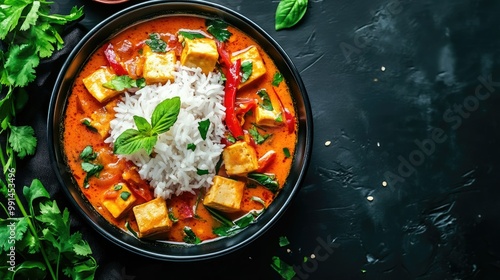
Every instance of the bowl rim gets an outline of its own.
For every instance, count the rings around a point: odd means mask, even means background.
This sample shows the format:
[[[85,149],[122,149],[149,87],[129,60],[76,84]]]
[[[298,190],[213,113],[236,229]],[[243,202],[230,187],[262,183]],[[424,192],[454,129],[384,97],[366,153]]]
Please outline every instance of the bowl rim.
[[[279,44],[265,31],[250,19],[235,11],[218,4],[198,0],[165,2],[165,1],[152,0],[133,5],[115,13],[99,23],[88,32],[69,54],[59,72],[51,95],[47,120],[47,131],[50,160],[61,187],[72,204],[94,230],[116,245],[129,251],[153,259],[171,261],[193,261],[210,259],[228,254],[246,246],[259,237],[275,224],[289,206],[292,200],[296,195],[305,176],[310,159],[313,139],[312,111],[305,87],[298,71],[290,58]],[[297,96],[300,97],[301,111],[296,107],[298,117],[300,113],[297,148],[301,139],[301,149],[295,156],[291,171],[296,161],[300,161],[298,174],[293,174],[295,181],[286,195],[279,193],[269,208],[273,215],[258,228],[254,226],[252,231],[248,228],[232,237],[204,243],[195,246],[205,246],[210,249],[206,252],[196,250],[194,245],[167,245],[170,250],[189,251],[188,255],[180,254],[164,253],[161,247],[157,250],[155,243],[138,239],[127,234],[108,223],[91,205],[85,205],[86,199],[81,192],[79,186],[67,186],[72,179],[64,176],[66,167],[61,157],[62,151],[56,146],[60,140],[61,125],[56,114],[64,114],[66,101],[71,91],[61,92],[69,68],[75,63],[75,59],[82,49],[100,32],[128,15],[151,9],[156,6],[160,6],[165,9],[176,7],[185,7],[184,11],[201,9],[212,17],[221,16],[225,19],[229,18],[244,24],[264,39],[266,44],[271,45],[283,61],[282,67],[286,67],[293,79],[298,91]],[[139,20],[128,21],[127,25],[116,28],[108,28],[114,29],[116,33],[103,34],[108,38],[141,21]],[[75,78],[73,74],[69,83],[71,87]],[[280,197],[280,206],[274,202]],[[94,52],[99,45],[94,47],[89,53]],[[97,217],[90,216],[92,212],[97,213]],[[80,72],[83,62],[75,73]],[[219,249],[218,244],[226,245]],[[254,38],[259,44],[263,43]],[[241,26],[234,26],[241,30]],[[205,245],[210,243],[216,245]],[[197,15],[205,14],[201,12]]]

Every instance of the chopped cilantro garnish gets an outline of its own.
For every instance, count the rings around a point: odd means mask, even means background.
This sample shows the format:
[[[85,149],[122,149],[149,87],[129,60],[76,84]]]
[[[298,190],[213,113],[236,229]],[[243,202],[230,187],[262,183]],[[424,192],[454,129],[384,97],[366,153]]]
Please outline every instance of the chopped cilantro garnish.
[[[206,21],[207,31],[219,41],[224,42],[228,40],[232,34],[232,33],[228,31],[227,26],[228,28],[228,24],[221,20],[207,19]]]
[[[263,102],[263,103],[260,104],[260,107],[264,109],[269,111],[273,111],[274,109],[272,103],[268,94],[266,90],[264,89],[262,89],[257,92],[257,93],[261,98]]]
[[[207,133],[210,126],[210,120],[208,119],[201,121],[198,122],[198,129],[203,140],[206,140]]]
[[[290,265],[281,260],[278,256],[273,256],[271,266],[274,270],[280,274],[280,276],[287,280],[291,280],[296,274],[297,273],[293,270],[293,266]]]
[[[243,83],[247,81],[252,74],[253,70],[253,63],[254,62],[246,60],[248,61],[243,61],[241,64],[241,73],[242,71],[241,79],[241,83]]]
[[[279,85],[283,80],[284,79],[281,73],[280,72],[276,72],[273,77],[272,84],[272,85],[276,87],[279,86]]]
[[[148,39],[144,42],[150,47],[152,51],[158,53],[162,53],[166,52],[167,48],[167,43],[161,39],[160,35],[157,33],[153,33],[149,35],[149,39]]]

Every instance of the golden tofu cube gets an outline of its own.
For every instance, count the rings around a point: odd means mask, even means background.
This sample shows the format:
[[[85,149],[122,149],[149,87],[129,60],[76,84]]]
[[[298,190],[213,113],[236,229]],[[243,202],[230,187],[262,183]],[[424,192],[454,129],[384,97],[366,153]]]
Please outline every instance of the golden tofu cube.
[[[136,200],[136,198],[130,190],[126,184],[122,183],[115,185],[106,192],[103,198],[102,204],[112,215],[115,218],[120,218],[128,210],[132,207]]]
[[[214,70],[219,56],[215,42],[215,41],[209,38],[198,38],[194,39],[184,39],[184,46],[182,51],[180,60],[182,65],[193,68],[201,68],[202,72],[206,74]]]
[[[213,183],[206,195],[203,202],[204,205],[221,211],[230,213],[235,212],[240,210],[241,202],[243,195],[245,184],[244,182],[238,181],[220,176],[215,175],[213,179]]]
[[[223,154],[223,160],[225,165],[226,173],[229,175],[244,175],[250,172],[254,171],[258,169],[258,160],[256,152],[254,148],[246,142],[242,141],[238,141],[238,142],[229,146],[224,149]]]
[[[157,83],[165,83],[168,81],[174,81],[175,77],[174,75],[177,59],[174,51],[169,51],[165,53],[159,53],[153,52],[148,46],[144,46],[143,53],[145,57],[143,71],[143,76],[148,84]]]
[[[275,127],[279,126],[283,124],[283,123],[282,119],[280,122],[281,113],[275,110],[271,111],[265,109],[260,107],[261,106],[257,106],[255,110],[255,112],[256,124],[260,126]]]
[[[162,197],[158,197],[154,199],[142,204],[135,206],[133,210],[139,230],[138,234],[139,238],[147,237],[155,234],[162,233],[169,231],[172,226],[172,222],[168,216],[167,203]]]
[[[115,75],[111,71],[109,68],[100,68],[83,79],[83,83],[92,96],[102,103],[106,101],[119,94],[121,92],[104,87],[103,84],[110,82]]]
[[[233,63],[240,58],[242,65],[246,61],[252,62],[252,72],[248,79],[244,82],[239,85],[239,88],[243,87],[248,84],[262,76],[266,73],[266,68],[264,63],[256,46],[251,46],[246,49],[236,53],[234,53],[231,59]]]

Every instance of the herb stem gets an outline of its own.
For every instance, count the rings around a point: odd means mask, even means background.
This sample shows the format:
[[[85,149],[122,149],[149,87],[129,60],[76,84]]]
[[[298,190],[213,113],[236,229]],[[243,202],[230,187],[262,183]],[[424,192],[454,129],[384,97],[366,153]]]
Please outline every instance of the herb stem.
[[[23,216],[27,218],[28,224],[29,227],[36,244],[39,244],[41,253],[48,269],[52,279],[58,279],[56,275],[53,270],[46,253],[43,246],[42,246],[36,230],[35,227],[32,222],[32,216],[28,215],[25,209],[16,192],[15,191],[14,195],[17,205]],[[59,264],[59,260],[58,258],[58,262]]]

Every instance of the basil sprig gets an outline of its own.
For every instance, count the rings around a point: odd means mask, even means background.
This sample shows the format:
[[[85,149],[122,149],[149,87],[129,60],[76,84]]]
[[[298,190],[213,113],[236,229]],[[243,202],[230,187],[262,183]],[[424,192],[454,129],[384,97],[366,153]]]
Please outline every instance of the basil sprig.
[[[176,122],[180,109],[180,97],[172,97],[174,98],[164,100],[156,106],[153,112],[151,120],[151,125],[145,118],[138,116],[133,116],[137,129],[127,129],[114,141],[114,154],[132,154],[141,149],[145,149],[150,156],[157,141],[159,133],[160,134],[168,131],[172,125]]]
[[[292,27],[300,21],[305,14],[307,9],[308,0],[281,0],[278,5],[275,15],[275,29],[278,30]]]

